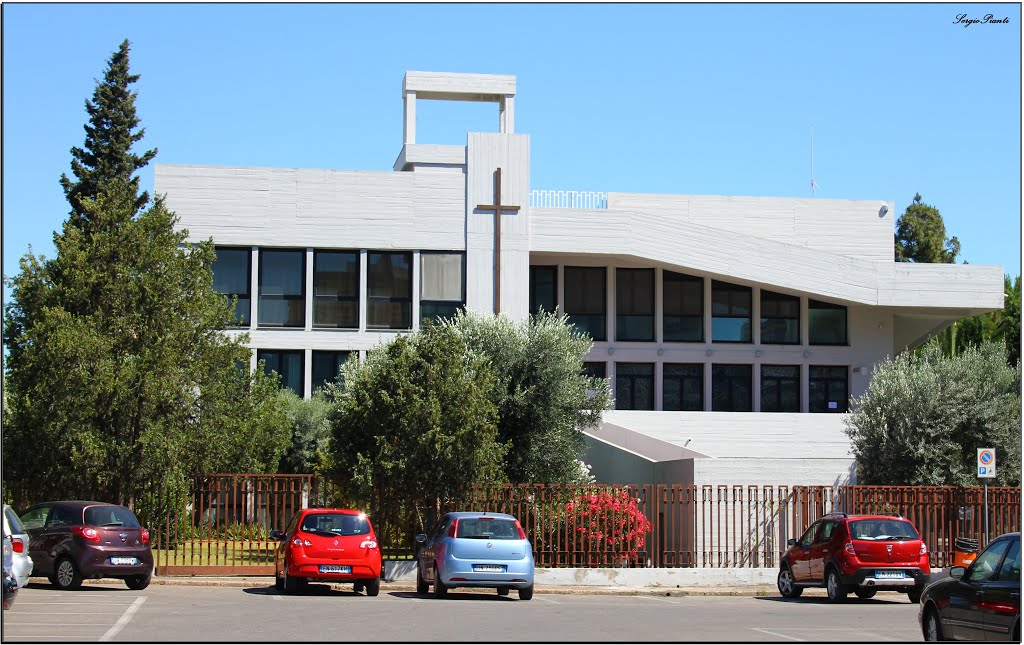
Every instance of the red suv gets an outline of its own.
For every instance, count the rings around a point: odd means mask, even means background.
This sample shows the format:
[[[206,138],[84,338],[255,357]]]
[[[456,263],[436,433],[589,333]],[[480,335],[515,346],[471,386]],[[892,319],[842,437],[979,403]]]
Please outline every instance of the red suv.
[[[353,582],[356,593],[365,590],[368,596],[379,595],[382,557],[373,528],[365,513],[356,510],[321,508],[307,508],[295,513],[283,532],[271,531],[271,538],[281,540],[275,555],[275,579],[277,588],[287,593],[300,592],[311,579],[334,582]]]
[[[809,527],[799,539],[789,539],[789,548],[782,557],[777,583],[781,594],[787,598],[797,598],[805,587],[826,587],[829,601],[842,602],[851,591],[862,599],[872,598],[879,589],[907,593],[912,603],[917,603],[930,575],[928,551],[917,530],[909,520],[898,516],[880,515],[849,515],[837,513],[824,516]]]

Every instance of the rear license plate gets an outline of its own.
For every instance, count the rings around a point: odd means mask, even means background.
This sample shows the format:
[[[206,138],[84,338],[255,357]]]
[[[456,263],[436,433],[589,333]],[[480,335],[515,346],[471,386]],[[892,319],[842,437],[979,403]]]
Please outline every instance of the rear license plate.
[[[474,572],[489,572],[500,573],[505,571],[505,565],[474,565],[473,568]]]
[[[134,565],[138,564],[138,559],[134,557],[111,557],[109,562],[113,565]]]
[[[880,570],[876,572],[876,578],[881,579],[895,579],[904,578],[905,574],[903,570],[889,571],[884,571]]]
[[[319,573],[341,573],[346,574],[351,572],[351,566],[333,565],[319,565]]]

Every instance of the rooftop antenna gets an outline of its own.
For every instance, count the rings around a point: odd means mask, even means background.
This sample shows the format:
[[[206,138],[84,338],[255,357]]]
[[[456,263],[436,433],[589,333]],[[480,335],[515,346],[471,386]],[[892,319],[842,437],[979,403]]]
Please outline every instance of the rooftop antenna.
[[[815,196],[815,189],[819,186],[814,179],[813,151],[813,124],[811,124],[810,129],[810,145],[811,143],[810,151],[811,173],[811,178],[810,185],[813,199]]]

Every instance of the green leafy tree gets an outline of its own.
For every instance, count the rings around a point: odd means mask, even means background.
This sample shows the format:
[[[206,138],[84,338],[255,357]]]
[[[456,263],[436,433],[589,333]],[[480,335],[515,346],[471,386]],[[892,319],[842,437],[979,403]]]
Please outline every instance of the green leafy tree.
[[[584,376],[582,362],[593,343],[585,334],[576,333],[566,319],[553,314],[540,314],[522,322],[515,322],[505,316],[461,312],[447,323],[454,327],[470,349],[487,357],[498,378],[492,396],[498,411],[499,440],[510,445],[504,464],[505,475],[514,483],[575,483],[586,477],[578,461],[584,450],[583,430],[598,425],[603,411],[612,407],[608,380]]]
[[[134,96],[126,87],[138,77],[127,74],[127,42],[112,59],[105,80],[98,83],[90,114],[98,132],[87,129],[86,153],[74,168],[81,181],[72,185],[62,180],[72,204],[71,215],[54,239],[56,256],[48,261],[29,252],[21,260],[19,274],[7,281],[13,296],[5,308],[4,342],[9,352],[6,384],[15,415],[4,423],[4,482],[19,502],[66,497],[94,498],[132,505],[152,486],[179,483],[191,472],[268,470],[276,468],[290,436],[275,380],[247,370],[251,354],[245,336],[230,338],[221,332],[232,320],[232,305],[212,289],[213,242],[189,245],[187,231],[174,231],[175,219],[160,199],[144,211],[138,210],[148,199],[138,193],[138,180],[127,176],[148,153],[127,166],[117,161],[132,157],[127,150],[136,142],[134,107],[104,101],[105,96]]]
[[[330,447],[331,470],[353,496],[383,500],[404,500],[435,512],[445,505],[466,500],[474,483],[500,480],[505,447],[498,442],[496,410],[490,396],[496,378],[485,358],[468,350],[454,329],[429,325],[415,333],[397,337],[388,344],[369,351],[364,362],[348,361],[343,368],[344,386],[327,385],[336,402],[329,416],[332,436]]]
[[[955,322],[933,338],[930,342],[938,345],[946,355],[957,355],[969,347],[979,347],[983,342],[993,341],[1005,344],[1007,363],[1014,366],[1020,361],[1020,303],[1021,299],[1020,276],[1012,280],[1005,274],[1004,285],[1005,303],[1003,309],[978,315]]]
[[[1021,276],[1018,275],[1011,283],[1009,276],[1005,276],[1005,283],[1006,299],[999,326],[1007,351],[1007,362],[1011,365],[1019,365],[1021,357]]]
[[[897,221],[895,236],[895,260],[902,262],[935,263],[953,263],[960,251],[960,243],[955,236],[947,240],[943,219],[937,208],[922,202],[921,194],[915,194],[912,204],[907,207],[904,213]]]
[[[291,431],[291,443],[281,462],[279,472],[290,473],[312,473],[319,467],[327,453],[331,433],[329,419],[331,408],[331,402],[323,390],[318,390],[308,399],[303,399],[288,389],[283,389],[280,395],[284,400],[286,413]]]
[[[1019,368],[1007,366],[1003,344],[986,342],[979,348],[969,347],[957,356],[945,356],[937,345],[927,344],[920,353],[907,352],[876,366],[866,393],[854,401],[854,412],[845,420],[857,462],[859,483],[870,485],[976,485],[976,448],[993,447],[998,451],[997,485],[1020,486],[1021,438],[1021,380]]]

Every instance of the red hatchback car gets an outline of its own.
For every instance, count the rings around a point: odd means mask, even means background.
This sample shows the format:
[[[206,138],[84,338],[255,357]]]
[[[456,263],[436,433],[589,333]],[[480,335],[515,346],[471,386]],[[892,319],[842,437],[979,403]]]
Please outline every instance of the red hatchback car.
[[[841,602],[852,592],[862,599],[872,598],[879,589],[907,593],[912,603],[917,603],[931,573],[927,548],[913,524],[903,517],[886,515],[849,515],[837,513],[827,515],[811,525],[798,540],[789,540],[790,546],[782,558],[778,580],[779,591],[786,598],[797,598],[805,587],[826,587],[829,601]]]
[[[270,536],[281,541],[275,555],[275,580],[277,588],[287,593],[299,592],[311,580],[334,582],[353,582],[355,591],[360,593],[364,588],[368,596],[379,595],[382,558],[373,528],[365,513],[356,510],[317,508],[299,510],[290,520],[284,532],[272,531]]]

